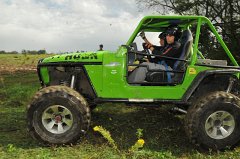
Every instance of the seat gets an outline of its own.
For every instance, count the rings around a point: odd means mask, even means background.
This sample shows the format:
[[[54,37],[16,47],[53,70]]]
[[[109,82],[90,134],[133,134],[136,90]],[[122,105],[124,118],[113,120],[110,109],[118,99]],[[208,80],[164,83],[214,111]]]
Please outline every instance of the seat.
[[[193,39],[191,31],[188,29],[184,31],[183,31],[182,35],[180,39],[181,47],[182,51],[181,49],[181,54],[179,58],[181,60],[185,60],[189,59],[191,50],[190,52],[190,50],[193,42]],[[186,66],[186,62],[184,61],[176,61],[174,65],[173,71],[174,70],[185,70]]]
[[[182,60],[186,60],[190,57],[191,49],[192,44],[193,40],[192,34],[190,30],[188,29],[186,30],[184,30],[181,37],[179,41],[181,44],[180,50],[181,48],[181,53],[179,58],[180,59],[175,62],[173,67],[171,71],[173,72],[168,71],[163,71],[159,70],[159,72],[148,72],[146,77],[146,81],[151,82],[166,82],[170,83],[182,81],[187,64],[187,62],[185,61],[179,61]],[[181,73],[177,73],[178,70]],[[174,73],[174,70],[175,71],[177,72]],[[170,81],[169,79],[170,76]]]

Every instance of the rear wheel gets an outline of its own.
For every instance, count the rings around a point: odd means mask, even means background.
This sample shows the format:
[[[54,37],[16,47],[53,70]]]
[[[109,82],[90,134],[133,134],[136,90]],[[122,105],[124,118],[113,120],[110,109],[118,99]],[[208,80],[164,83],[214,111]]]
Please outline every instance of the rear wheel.
[[[31,135],[38,140],[45,143],[54,144],[68,144],[77,142],[87,131],[89,127],[90,123],[90,113],[89,108],[86,102],[82,96],[77,92],[69,87],[63,86],[51,86],[43,89],[36,93],[32,102],[29,106],[27,112],[28,125],[28,129]]]
[[[239,122],[240,116],[240,100],[234,95],[229,93],[223,92],[215,92],[210,94],[196,102],[194,106],[190,107],[186,116],[185,121],[185,128],[188,136],[191,141],[195,144],[203,146],[206,148],[219,149],[223,149],[232,146],[238,142],[240,138],[240,120]]]

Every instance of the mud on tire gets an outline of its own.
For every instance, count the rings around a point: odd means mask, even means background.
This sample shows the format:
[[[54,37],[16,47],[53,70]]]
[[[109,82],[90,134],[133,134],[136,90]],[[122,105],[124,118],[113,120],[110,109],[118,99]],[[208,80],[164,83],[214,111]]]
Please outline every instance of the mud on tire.
[[[65,144],[76,143],[87,131],[89,127],[90,123],[90,111],[86,101],[79,93],[72,89],[68,87],[64,86],[50,86],[43,89],[36,93],[31,103],[28,107],[27,114],[27,118],[28,130],[32,137],[44,143],[51,144]]]
[[[205,148],[218,149],[224,149],[230,147],[234,145],[239,141],[240,137],[240,99],[234,95],[229,93],[223,92],[214,92],[198,100],[195,105],[190,107],[187,114],[185,118],[185,128],[187,135],[192,143],[202,146]]]

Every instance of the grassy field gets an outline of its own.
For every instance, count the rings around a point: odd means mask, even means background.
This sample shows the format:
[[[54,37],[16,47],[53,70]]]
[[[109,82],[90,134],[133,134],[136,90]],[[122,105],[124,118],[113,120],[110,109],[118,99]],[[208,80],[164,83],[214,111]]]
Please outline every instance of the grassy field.
[[[0,68],[3,67],[11,67],[9,68],[16,67],[14,68],[24,67],[29,68],[36,67],[38,60],[47,56],[52,56],[50,55],[35,55],[19,54],[0,54]]]
[[[26,107],[34,94],[40,87],[37,76],[35,72],[4,72],[0,71],[0,158],[23,158],[38,158],[42,159],[55,158],[89,158],[93,159],[98,158],[137,158],[141,159],[150,158],[154,159],[161,158],[217,158],[221,159],[230,158],[240,158],[240,145],[232,150],[227,150],[223,152],[216,152],[201,150],[188,142],[183,129],[183,120],[184,116],[175,116],[167,111],[166,107],[148,109],[136,106],[126,106],[123,104],[113,104],[111,103],[100,105],[92,112],[92,120],[90,129],[87,135],[80,143],[76,145],[56,147],[48,147],[41,144],[36,141],[29,136],[26,129]],[[93,126],[102,126],[110,132],[118,147],[119,151],[116,151],[100,134],[93,131]],[[145,144],[143,148],[137,151],[129,152],[129,148],[137,141],[136,133],[137,129],[143,129],[143,137]],[[30,62],[37,57],[29,57]],[[10,60],[15,58],[8,57]],[[0,58],[0,64],[3,59]]]

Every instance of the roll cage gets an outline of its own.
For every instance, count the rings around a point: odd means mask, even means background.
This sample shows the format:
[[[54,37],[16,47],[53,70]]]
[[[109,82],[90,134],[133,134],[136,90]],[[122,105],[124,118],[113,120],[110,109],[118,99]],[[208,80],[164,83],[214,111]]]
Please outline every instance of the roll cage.
[[[129,46],[128,52],[128,56],[127,63],[128,61],[128,66],[132,66],[139,67],[139,64],[135,64],[130,62],[129,61],[132,56],[131,54],[135,54],[135,56],[141,55],[144,56],[149,56],[149,55],[143,52],[136,51],[135,49],[131,48],[131,45],[133,45],[134,40],[141,31],[148,32],[161,32],[165,31],[168,26],[172,25],[176,25],[184,31],[186,30],[190,30],[190,28],[194,28],[191,26],[195,26],[196,30],[193,33],[194,39],[193,37],[193,42],[190,47],[190,52],[188,57],[176,59],[177,58],[173,58],[161,56],[162,59],[166,59],[175,60],[181,62],[181,61],[185,63],[186,65],[191,66],[195,65],[197,61],[197,57],[200,57],[204,59],[204,55],[198,50],[198,46],[201,27],[203,24],[207,24],[211,31],[215,36],[218,41],[226,53],[230,60],[234,66],[239,66],[237,62],[234,58],[231,53],[211,22],[206,17],[200,16],[147,16],[141,20],[139,24],[129,39],[126,45]],[[173,70],[172,73],[182,74],[182,78],[176,81],[171,82],[161,81],[155,82],[157,81],[151,81],[140,83],[130,83],[128,84],[157,85],[161,85],[178,84],[182,83],[182,82],[184,75],[185,70]],[[153,72],[168,72],[170,71],[157,70],[153,70]],[[158,55],[150,55],[153,56],[160,56]],[[147,67],[145,66],[140,66],[143,67]]]

